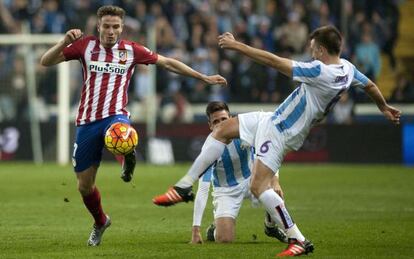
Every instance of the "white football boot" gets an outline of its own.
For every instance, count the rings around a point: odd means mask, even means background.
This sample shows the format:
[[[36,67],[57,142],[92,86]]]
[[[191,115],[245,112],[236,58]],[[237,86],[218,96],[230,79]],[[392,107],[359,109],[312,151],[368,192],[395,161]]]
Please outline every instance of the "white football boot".
[[[88,246],[97,246],[101,243],[102,237],[105,231],[111,224],[111,220],[109,216],[107,214],[106,216],[106,220],[104,225],[100,227],[99,227],[95,224],[94,223],[93,228],[87,243]]]

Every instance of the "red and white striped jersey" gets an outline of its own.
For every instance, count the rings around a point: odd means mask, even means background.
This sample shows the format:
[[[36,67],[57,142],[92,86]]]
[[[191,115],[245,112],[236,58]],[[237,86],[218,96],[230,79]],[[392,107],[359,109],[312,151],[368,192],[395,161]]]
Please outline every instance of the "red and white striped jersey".
[[[136,64],[155,64],[159,56],[140,44],[126,40],[120,40],[111,48],[106,48],[101,45],[99,39],[95,36],[89,36],[78,40],[66,47],[63,51],[66,61],[71,60],[78,59],[81,63],[83,70],[83,79],[84,81],[76,119],[76,125],[82,125],[114,115],[122,114],[130,116],[126,106],[128,101],[127,90]]]

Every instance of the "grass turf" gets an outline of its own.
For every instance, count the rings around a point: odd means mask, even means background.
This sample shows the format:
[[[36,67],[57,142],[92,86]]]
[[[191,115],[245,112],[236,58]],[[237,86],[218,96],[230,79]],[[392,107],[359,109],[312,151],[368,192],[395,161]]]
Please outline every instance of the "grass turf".
[[[237,220],[236,242],[232,244],[222,244],[206,243],[202,245],[190,245],[192,214],[192,204],[181,204],[168,208],[155,207],[151,201],[152,196],[163,192],[185,172],[189,165],[185,164],[166,167],[138,165],[132,183],[124,184],[119,177],[119,166],[114,163],[102,163],[97,179],[97,184],[101,192],[104,209],[111,217],[113,224],[106,232],[101,247],[87,247],[86,243],[93,221],[84,207],[76,188],[76,180],[71,168],[50,164],[39,166],[26,163],[0,163],[0,258],[216,258],[272,258],[286,246],[265,236],[263,232],[263,208],[251,208],[246,200]],[[292,216],[306,237],[314,242],[315,252],[308,258],[414,258],[414,169],[387,165],[298,165],[288,164],[281,169],[281,183],[285,193],[286,203]],[[203,221],[204,230],[212,220],[212,208],[210,198]]]

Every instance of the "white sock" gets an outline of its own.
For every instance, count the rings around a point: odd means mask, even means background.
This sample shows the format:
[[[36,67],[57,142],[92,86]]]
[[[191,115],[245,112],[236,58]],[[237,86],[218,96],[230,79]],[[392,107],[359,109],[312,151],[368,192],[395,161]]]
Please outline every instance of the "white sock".
[[[282,198],[272,189],[268,189],[262,193],[259,197],[259,199],[265,207],[267,211],[271,217],[278,225],[280,227],[286,232],[288,238],[294,238],[300,241],[304,241],[305,239],[301,232],[291,218],[287,210],[284,205]]]
[[[187,188],[192,186],[199,178],[204,171],[208,169],[208,167],[214,163],[222,154],[224,150],[226,145],[212,137],[211,133],[207,138],[200,153],[185,176],[178,181],[175,186],[182,188]]]

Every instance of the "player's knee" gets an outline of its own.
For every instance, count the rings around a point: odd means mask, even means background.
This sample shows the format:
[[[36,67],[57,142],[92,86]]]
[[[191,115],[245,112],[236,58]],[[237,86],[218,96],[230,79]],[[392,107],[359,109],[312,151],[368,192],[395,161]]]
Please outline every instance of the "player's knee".
[[[251,193],[257,198],[259,198],[260,195],[263,191],[261,187],[261,185],[256,182],[252,181],[250,188]]]
[[[228,234],[219,234],[217,235],[216,235],[215,239],[217,243],[230,243],[234,241],[234,239],[232,235]]]
[[[93,186],[88,185],[80,183],[78,183],[78,190],[82,196],[87,196],[93,192]]]
[[[223,222],[218,222],[216,228],[215,235],[215,239],[217,243],[230,243],[234,241],[235,234],[233,222],[232,224],[227,218],[227,221]]]

